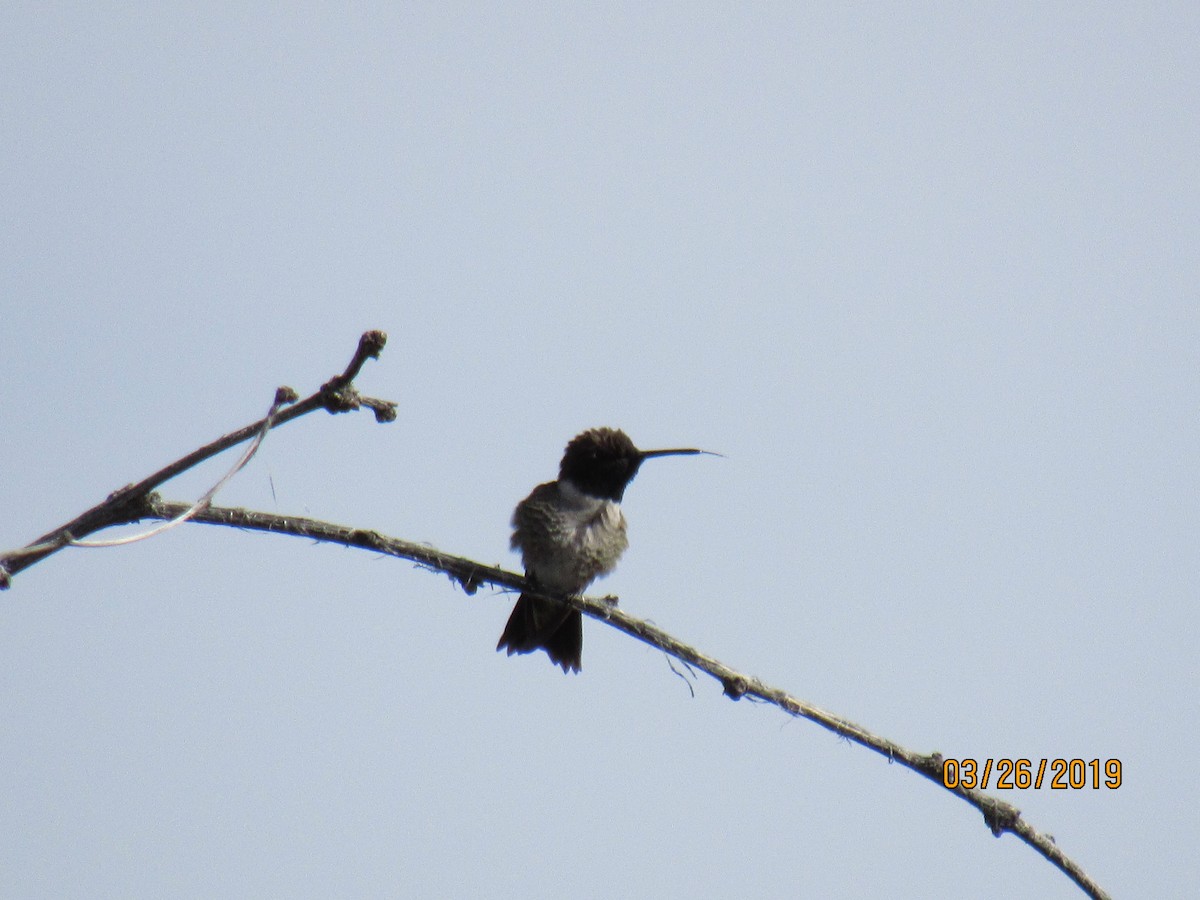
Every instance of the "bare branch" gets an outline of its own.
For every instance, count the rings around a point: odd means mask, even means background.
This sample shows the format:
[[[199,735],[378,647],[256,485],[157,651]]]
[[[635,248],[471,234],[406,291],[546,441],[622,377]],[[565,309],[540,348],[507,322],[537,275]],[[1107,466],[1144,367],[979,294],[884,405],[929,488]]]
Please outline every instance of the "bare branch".
[[[627,614],[617,606],[613,597],[559,596],[540,591],[516,573],[436,550],[431,547],[386,536],[374,531],[332,524],[307,518],[282,516],[236,508],[210,507],[192,517],[195,522],[292,535],[366,549],[416,562],[421,566],[447,574],[472,596],[484,583],[571,604],[580,611],[658,649],[691,668],[705,672],[720,683],[726,696],[736,700],[747,697],[774,705],[793,716],[805,718],[922,775],[978,809],[995,837],[1010,831],[1062,871],[1090,897],[1105,900],[1110,896],[1058,847],[1054,840],[1025,821],[1016,806],[978,790],[945,787],[942,753],[920,754],[876,734],[857,724],[797,698],[758,679],[735,670],[645,620]],[[140,512],[141,518],[172,519],[188,508],[187,504],[166,502],[152,495]]]
[[[1109,897],[1076,863],[1059,850],[1053,839],[1028,824],[1015,806],[976,790],[946,786],[943,779],[943,756],[939,753],[919,754],[726,665],[650,623],[619,610],[614,597],[557,596],[541,591],[518,574],[368,530],[341,526],[306,518],[282,516],[241,509],[210,506],[212,495],[247,461],[268,430],[320,408],[335,413],[369,407],[379,422],[395,421],[396,403],[360,396],[352,382],[368,359],[377,358],[387,339],[382,331],[365,332],[348,367],[310,396],[281,412],[280,407],[297,399],[291,388],[280,388],[269,416],[206,445],[140,481],[114,492],[103,502],[23,548],[0,555],[0,590],[10,586],[10,576],[86,536],[107,527],[154,519],[175,523],[182,520],[291,535],[366,549],[406,559],[450,576],[471,596],[485,583],[569,604],[585,614],[659,649],[691,670],[699,669],[717,680],[730,699],[749,698],[774,705],[793,716],[804,718],[925,776],[978,809],[994,836],[1010,831],[1063,871],[1091,898]],[[216,454],[253,437],[256,441],[228,475],[195,504],[165,502],[152,492],[159,485]]]
[[[343,373],[329,380],[315,393],[276,415],[267,417],[224,436],[198,449],[138,482],[117,490],[102,502],[72,520],[40,537],[22,549],[9,551],[0,556],[0,590],[10,587],[12,576],[83,537],[110,526],[135,521],[142,517],[149,494],[161,484],[227,449],[315,410],[324,409],[331,413],[347,412],[367,406],[380,423],[394,421],[396,403],[360,396],[351,383],[368,359],[377,358],[388,340],[383,331],[368,331],[361,336],[352,360]],[[283,387],[276,392],[277,404],[294,402],[298,396],[291,388]]]

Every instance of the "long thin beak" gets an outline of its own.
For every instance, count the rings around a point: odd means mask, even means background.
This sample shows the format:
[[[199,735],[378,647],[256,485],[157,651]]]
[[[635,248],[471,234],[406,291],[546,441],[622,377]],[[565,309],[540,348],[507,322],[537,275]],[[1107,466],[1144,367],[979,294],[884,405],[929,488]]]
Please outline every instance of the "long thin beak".
[[[677,449],[664,449],[644,451],[639,451],[640,455],[642,459],[672,455],[707,455],[722,456],[722,454],[704,450],[692,448],[681,448]]]

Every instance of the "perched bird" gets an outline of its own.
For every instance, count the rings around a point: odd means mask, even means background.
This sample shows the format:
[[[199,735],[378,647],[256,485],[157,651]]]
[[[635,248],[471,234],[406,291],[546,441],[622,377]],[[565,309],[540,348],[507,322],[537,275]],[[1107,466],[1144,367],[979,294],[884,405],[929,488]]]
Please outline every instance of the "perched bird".
[[[611,572],[628,545],[625,518],[619,505],[625,490],[646,458],[671,455],[692,455],[709,452],[695,449],[638,450],[625,432],[607,427],[587,430],[570,441],[564,451],[557,480],[538,485],[513,511],[511,547],[521,552],[527,579],[551,594],[580,594],[596,577]],[[567,604],[522,594],[516,603],[496,649],[507,648],[508,655],[543,649],[564,672],[581,670],[582,614]]]

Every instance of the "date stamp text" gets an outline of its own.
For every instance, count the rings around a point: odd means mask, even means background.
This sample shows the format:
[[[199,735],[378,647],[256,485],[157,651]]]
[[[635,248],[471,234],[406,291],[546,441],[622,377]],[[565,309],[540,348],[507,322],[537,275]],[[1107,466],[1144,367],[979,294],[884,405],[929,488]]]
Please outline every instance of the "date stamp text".
[[[1042,759],[1036,762],[1029,759],[988,758],[982,760],[945,758],[943,762],[942,779],[944,787],[986,790],[992,787],[998,790],[1049,788],[1053,790],[1119,788],[1122,782],[1122,765],[1120,759]]]

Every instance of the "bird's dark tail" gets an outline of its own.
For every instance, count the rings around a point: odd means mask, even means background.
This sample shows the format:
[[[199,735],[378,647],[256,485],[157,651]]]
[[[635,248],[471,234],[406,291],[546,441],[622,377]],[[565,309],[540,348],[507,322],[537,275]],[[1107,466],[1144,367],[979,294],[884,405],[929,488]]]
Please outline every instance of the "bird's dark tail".
[[[497,650],[506,648],[508,655],[529,653],[541,649],[545,650],[552,662],[560,666],[564,672],[581,670],[582,639],[582,613],[566,604],[536,598],[522,594],[516,603],[497,646]]]

